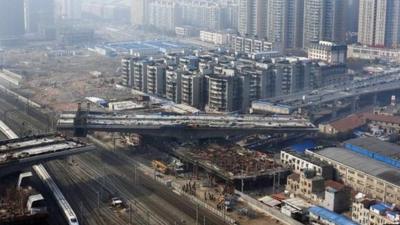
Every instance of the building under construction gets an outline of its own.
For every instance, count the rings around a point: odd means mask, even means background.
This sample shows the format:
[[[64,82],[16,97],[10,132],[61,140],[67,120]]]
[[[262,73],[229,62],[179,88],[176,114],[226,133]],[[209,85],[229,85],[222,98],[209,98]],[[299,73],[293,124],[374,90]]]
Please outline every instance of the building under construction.
[[[279,181],[284,179],[289,173],[288,169],[281,166],[275,162],[272,155],[266,154],[261,152],[249,150],[236,145],[229,145],[207,144],[207,145],[196,147],[189,149],[185,147],[179,147],[173,150],[172,153],[183,161],[190,164],[193,168],[193,172],[197,174],[199,169],[203,169],[209,174],[222,179],[227,182],[236,184],[235,186],[240,186],[242,182],[256,186],[259,184],[265,186],[277,184],[279,185]]]

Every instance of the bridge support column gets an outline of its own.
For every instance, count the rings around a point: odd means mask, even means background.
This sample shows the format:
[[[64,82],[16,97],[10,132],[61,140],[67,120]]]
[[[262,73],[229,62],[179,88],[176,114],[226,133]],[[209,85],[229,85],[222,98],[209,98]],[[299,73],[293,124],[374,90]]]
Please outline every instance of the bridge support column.
[[[197,178],[196,179],[198,178],[198,172],[199,168],[197,163],[196,163],[194,164],[193,165],[193,176]]]
[[[374,94],[373,95],[373,105],[376,106],[377,106],[378,102],[378,94],[376,93]]]
[[[359,97],[356,97],[352,99],[351,106],[351,112],[353,113],[357,111],[358,109],[358,103]]]
[[[87,131],[86,127],[87,121],[87,117],[89,113],[89,111],[84,112],[81,107],[81,103],[78,103],[78,111],[76,112],[76,116],[74,120],[74,136],[79,137],[86,137],[87,135]],[[88,104],[88,109],[86,110],[90,110],[90,106]]]
[[[22,182],[27,179],[33,176],[32,173],[33,172],[24,172],[26,173],[21,173],[19,176],[17,185],[17,189],[20,189],[21,187]]]
[[[337,106],[338,102],[336,99],[333,104],[331,116],[331,119],[333,119],[337,118]]]

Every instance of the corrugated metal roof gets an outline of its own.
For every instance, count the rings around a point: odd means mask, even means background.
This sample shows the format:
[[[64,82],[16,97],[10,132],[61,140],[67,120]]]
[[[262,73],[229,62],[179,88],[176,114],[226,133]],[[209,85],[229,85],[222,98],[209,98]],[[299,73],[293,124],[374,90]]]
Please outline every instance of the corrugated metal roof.
[[[359,224],[344,216],[319,206],[314,206],[309,208],[309,212],[319,217],[324,220],[327,220],[337,225],[359,225]]]
[[[372,152],[377,153],[395,158],[400,158],[400,146],[392,143],[385,142],[373,137],[359,137],[361,138],[357,138],[349,140],[344,142],[346,144],[350,144],[358,146]]]
[[[364,156],[355,152],[350,151],[343,148],[339,148],[333,147],[335,148],[326,148],[313,153],[320,155],[327,158],[331,160],[345,165],[352,168],[363,172],[369,175],[379,178],[395,185],[400,186],[400,174],[399,170],[384,163],[377,161],[366,156]]]

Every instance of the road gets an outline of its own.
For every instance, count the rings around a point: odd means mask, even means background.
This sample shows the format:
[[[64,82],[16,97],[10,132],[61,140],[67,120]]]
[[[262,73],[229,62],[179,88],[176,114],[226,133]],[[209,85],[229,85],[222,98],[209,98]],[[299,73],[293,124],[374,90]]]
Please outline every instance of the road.
[[[106,189],[109,189],[108,194],[110,193],[119,195],[129,203],[133,204],[133,208],[136,213],[130,215],[135,216],[131,224],[148,224],[150,214],[150,225],[155,224],[196,224],[196,218],[204,224],[211,225],[225,224],[222,219],[203,209],[196,210],[197,206],[166,188],[142,173],[138,172],[137,177],[138,184],[132,177],[133,161],[127,156],[123,156],[118,153],[105,150],[98,150],[99,153],[85,154],[81,156],[75,156],[74,158],[78,164],[71,166],[64,160],[55,161],[47,164],[47,166],[52,176],[65,194],[66,197],[82,220],[82,224],[129,224],[130,216],[127,212],[118,213],[109,207],[107,202],[103,193],[102,200],[98,205],[98,191],[101,186],[98,180],[104,177]],[[12,105],[0,98],[0,115],[7,113],[5,122],[14,130],[19,134],[25,134],[28,129],[33,133],[39,133],[48,128],[39,121],[19,111]]]

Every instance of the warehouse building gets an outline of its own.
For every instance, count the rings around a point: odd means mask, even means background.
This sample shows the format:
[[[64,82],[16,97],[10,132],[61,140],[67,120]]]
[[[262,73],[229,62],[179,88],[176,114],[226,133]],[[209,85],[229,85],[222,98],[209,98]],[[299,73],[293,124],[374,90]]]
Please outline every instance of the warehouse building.
[[[389,165],[369,157],[344,148],[331,147],[313,152],[306,149],[306,154],[331,164],[336,170],[335,179],[343,182],[357,191],[371,195],[371,197],[383,201],[396,204],[400,204],[400,173],[398,169]]]
[[[373,159],[384,163],[394,167],[400,168],[400,146],[392,143],[385,142],[373,137],[363,137],[359,138],[353,139],[344,142],[344,147],[347,149],[368,157]]]
[[[306,170],[312,170],[316,172],[316,175],[321,176],[325,179],[332,179],[333,177],[333,167],[329,164],[325,162],[315,158],[311,157],[308,155],[303,154],[293,151],[281,151],[280,159],[282,164],[292,169],[292,171],[299,174],[305,171]]]

